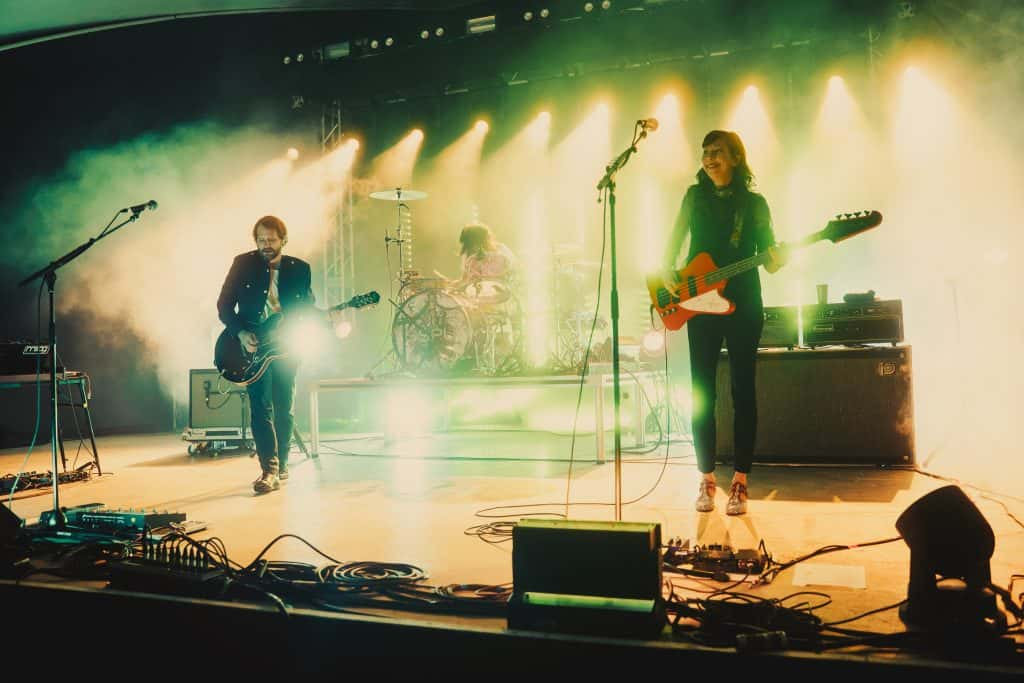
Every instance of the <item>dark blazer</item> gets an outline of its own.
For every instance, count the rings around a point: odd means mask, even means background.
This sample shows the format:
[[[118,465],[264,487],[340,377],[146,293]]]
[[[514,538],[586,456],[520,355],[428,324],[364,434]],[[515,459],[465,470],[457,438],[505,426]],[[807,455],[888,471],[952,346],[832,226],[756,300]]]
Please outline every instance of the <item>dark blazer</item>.
[[[231,333],[235,334],[244,329],[251,329],[265,321],[264,312],[270,281],[270,268],[257,250],[235,256],[217,301],[218,314],[220,319]],[[308,262],[283,254],[278,279],[278,292],[283,314],[287,317],[306,314],[313,308],[315,301],[311,288],[311,269]]]

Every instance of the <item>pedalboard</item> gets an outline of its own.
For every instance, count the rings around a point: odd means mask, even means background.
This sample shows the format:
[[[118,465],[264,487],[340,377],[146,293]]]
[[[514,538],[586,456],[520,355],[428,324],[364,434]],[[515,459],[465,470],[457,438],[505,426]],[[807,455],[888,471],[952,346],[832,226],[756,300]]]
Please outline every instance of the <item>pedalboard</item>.
[[[728,545],[715,544],[690,546],[690,542],[676,538],[669,540],[663,555],[663,564],[687,574],[720,580],[728,580],[728,574],[740,574],[752,576],[760,575],[768,566],[768,557],[759,549],[746,549],[734,550]]]

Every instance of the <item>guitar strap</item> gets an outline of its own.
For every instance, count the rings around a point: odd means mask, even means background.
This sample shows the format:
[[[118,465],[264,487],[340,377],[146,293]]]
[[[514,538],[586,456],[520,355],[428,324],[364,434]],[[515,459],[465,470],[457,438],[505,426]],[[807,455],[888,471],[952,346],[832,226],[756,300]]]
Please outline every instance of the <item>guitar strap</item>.
[[[743,196],[734,198],[735,205],[733,217],[733,229],[730,238],[730,243],[733,248],[738,248],[740,243],[745,224],[746,207],[748,203]]]
[[[732,247],[737,248],[739,247],[745,223],[745,211],[747,206],[747,202],[743,196],[738,194],[731,185],[723,188],[714,187],[712,190],[716,198],[725,201],[731,200],[734,205],[733,220],[733,225],[729,240]]]

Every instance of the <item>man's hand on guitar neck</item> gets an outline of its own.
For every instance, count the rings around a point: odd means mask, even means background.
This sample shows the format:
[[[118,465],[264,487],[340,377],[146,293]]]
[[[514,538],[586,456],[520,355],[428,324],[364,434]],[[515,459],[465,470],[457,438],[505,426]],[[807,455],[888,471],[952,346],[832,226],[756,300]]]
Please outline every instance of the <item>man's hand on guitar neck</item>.
[[[765,269],[770,273],[776,272],[788,262],[790,254],[790,250],[788,245],[784,243],[779,243],[770,247],[768,251],[771,261],[765,264]]]
[[[254,332],[247,330],[240,330],[238,336],[244,350],[249,353],[254,353],[258,347],[258,338]]]

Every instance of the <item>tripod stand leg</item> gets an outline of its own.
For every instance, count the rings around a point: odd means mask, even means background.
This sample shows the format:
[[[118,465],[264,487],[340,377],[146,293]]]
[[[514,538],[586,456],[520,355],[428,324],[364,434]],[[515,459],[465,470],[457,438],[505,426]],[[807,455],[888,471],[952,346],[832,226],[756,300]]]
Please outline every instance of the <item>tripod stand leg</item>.
[[[308,460],[317,457],[319,457],[315,455],[311,455],[306,446],[303,439],[301,434],[297,426],[293,426],[293,438]]]

